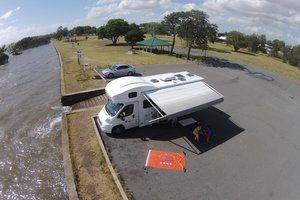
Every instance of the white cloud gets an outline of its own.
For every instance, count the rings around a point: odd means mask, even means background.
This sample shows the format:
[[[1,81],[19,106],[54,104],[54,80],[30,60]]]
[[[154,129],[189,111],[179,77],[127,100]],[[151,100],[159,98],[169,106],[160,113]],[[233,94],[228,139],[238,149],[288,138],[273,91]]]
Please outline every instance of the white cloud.
[[[201,6],[209,15],[214,23],[217,23],[222,31],[230,31],[234,28],[240,31],[245,32],[248,34],[254,33],[265,34],[273,39],[276,37],[282,40],[287,39],[290,44],[298,41],[292,38],[299,38],[300,22],[300,5],[298,0],[250,0],[205,0]],[[295,37],[287,37],[288,32]]]
[[[172,0],[98,0],[96,6],[88,8],[88,12],[86,16],[86,21],[93,23],[94,25],[97,20],[99,25],[106,23],[108,19],[115,18],[123,18],[131,22],[140,23],[154,21],[158,21],[162,20],[166,13],[170,13],[176,11],[196,9],[198,7],[192,3],[187,3],[187,4],[172,2]],[[157,10],[162,10],[160,12]]]
[[[100,4],[107,4],[117,2],[121,0],[98,0],[97,2],[98,6]]]
[[[60,25],[56,24],[52,24],[54,25],[44,26],[32,26],[24,28],[21,29],[13,26],[9,26],[4,28],[0,28],[0,36],[1,40],[0,42],[0,46],[4,44],[8,44],[14,42],[16,42],[21,39],[25,37],[31,36],[42,35],[50,33],[55,32],[57,28]]]
[[[21,8],[22,7],[18,7],[14,9],[15,12],[20,10]]]
[[[133,10],[138,9],[143,10],[157,8],[166,7],[170,6],[171,1],[169,0],[122,0],[119,5],[118,8],[118,9],[123,10]]]
[[[11,17],[13,13],[21,9],[19,8],[21,7],[18,7],[12,10],[7,11],[6,13],[1,16],[0,15],[0,20],[6,19],[10,17],[10,15]]]
[[[9,18],[11,16],[13,12],[13,10],[11,10],[7,12],[1,16],[0,15],[0,20]]]

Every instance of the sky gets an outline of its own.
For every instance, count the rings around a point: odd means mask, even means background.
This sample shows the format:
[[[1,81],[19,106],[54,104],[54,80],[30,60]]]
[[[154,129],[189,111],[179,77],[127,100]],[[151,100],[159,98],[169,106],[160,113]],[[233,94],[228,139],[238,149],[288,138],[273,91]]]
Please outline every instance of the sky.
[[[193,9],[202,10],[208,14],[210,22],[218,25],[219,32],[236,30],[248,34],[265,34],[269,40],[277,39],[283,40],[288,44],[293,45],[300,44],[300,4],[299,0],[180,0],[77,0],[0,0],[0,45],[7,44],[18,41],[24,37],[39,35],[55,32],[59,26],[68,27],[69,30],[76,26],[90,25],[98,27],[104,25],[109,19],[118,18],[124,19],[130,23],[134,22],[138,24],[146,22],[159,22],[168,14],[177,11],[187,11]]]

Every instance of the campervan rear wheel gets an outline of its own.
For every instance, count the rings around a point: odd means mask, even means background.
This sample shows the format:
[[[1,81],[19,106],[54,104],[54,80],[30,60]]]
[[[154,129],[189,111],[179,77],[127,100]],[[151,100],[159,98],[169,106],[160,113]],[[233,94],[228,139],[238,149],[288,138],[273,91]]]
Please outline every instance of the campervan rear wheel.
[[[117,126],[116,126],[112,129],[112,133],[116,135],[118,135],[122,133],[123,133],[124,129],[125,128],[121,125]]]

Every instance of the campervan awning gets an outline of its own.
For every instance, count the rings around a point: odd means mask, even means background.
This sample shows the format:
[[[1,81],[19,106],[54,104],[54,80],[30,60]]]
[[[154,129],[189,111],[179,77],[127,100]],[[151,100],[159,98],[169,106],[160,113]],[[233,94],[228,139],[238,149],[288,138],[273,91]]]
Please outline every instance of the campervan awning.
[[[170,116],[176,114],[186,114],[200,110],[216,104],[224,101],[224,96],[202,81],[187,84],[151,91],[145,92],[145,98],[153,102],[159,111],[163,111],[164,114]]]

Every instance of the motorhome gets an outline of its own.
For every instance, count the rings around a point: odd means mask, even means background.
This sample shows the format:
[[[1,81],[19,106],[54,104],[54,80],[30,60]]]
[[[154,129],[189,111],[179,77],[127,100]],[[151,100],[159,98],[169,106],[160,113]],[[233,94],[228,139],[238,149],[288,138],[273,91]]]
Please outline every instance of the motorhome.
[[[124,77],[113,80],[107,84],[105,90],[109,100],[101,110],[98,115],[97,120],[102,131],[108,133],[119,134],[128,129],[135,127],[141,127],[156,123],[168,122],[175,123],[179,117],[184,116],[224,101],[224,96],[203,81],[204,78],[186,71],[181,72],[170,73],[141,77]]]

